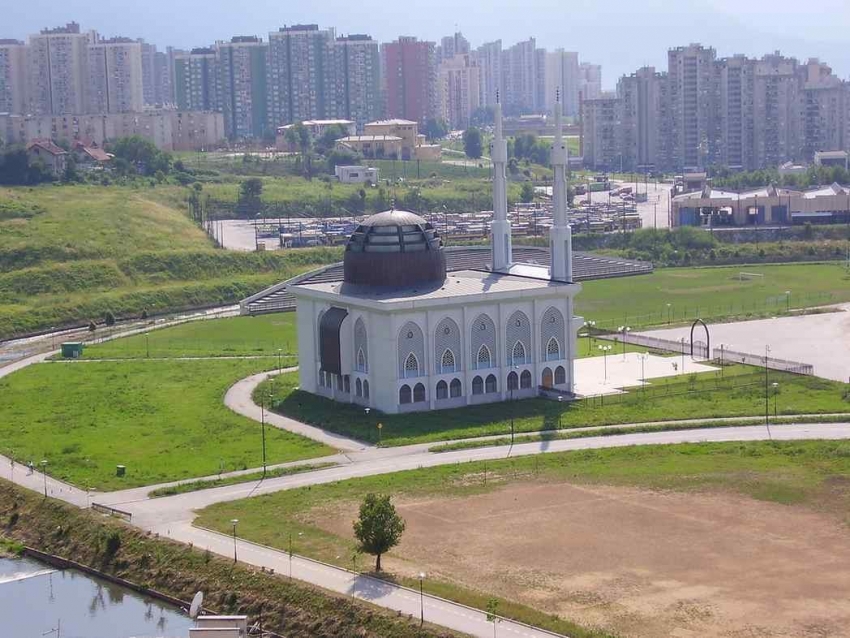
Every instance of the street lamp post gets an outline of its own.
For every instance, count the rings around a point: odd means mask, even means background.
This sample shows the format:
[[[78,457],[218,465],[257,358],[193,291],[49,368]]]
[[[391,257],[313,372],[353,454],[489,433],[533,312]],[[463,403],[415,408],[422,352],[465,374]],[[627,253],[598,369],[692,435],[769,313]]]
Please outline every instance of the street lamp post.
[[[559,410],[558,415],[558,430],[562,429],[561,428],[562,407],[561,406],[563,399],[563,395],[558,395]]]
[[[682,372],[684,375],[685,367],[685,342],[686,340],[683,336],[680,340],[681,345],[682,367]]]
[[[785,293],[786,299],[786,312],[790,313],[790,299],[791,291],[786,289]]]
[[[671,307],[672,307],[670,303],[666,303],[667,311],[667,321],[668,325],[671,324]]]
[[[632,329],[628,326],[620,326],[617,331],[622,333],[623,353],[623,359],[625,362],[626,356],[626,343],[627,335]]]
[[[235,518],[231,520],[232,528],[233,545],[234,553],[234,564],[238,562],[237,559],[237,536],[236,527],[239,521]]]
[[[424,625],[424,601],[423,582],[427,575],[423,572],[420,572],[419,575],[420,602],[420,627]]]
[[[278,348],[277,350],[278,356],[278,369],[279,375],[282,371],[281,357],[282,355],[282,349]]]
[[[641,362],[641,371],[642,391],[645,391],[645,387],[646,383],[645,378],[645,362],[648,358],[649,354],[645,352],[641,354],[640,353],[639,358]]]
[[[588,341],[588,357],[591,353],[591,336],[592,331],[596,324],[596,321],[585,321],[584,325],[586,329],[586,333]]]
[[[773,389],[774,407],[774,417],[778,416],[777,415],[777,399],[779,384],[778,382],[774,382],[770,385]]]
[[[607,354],[613,347],[609,345],[598,345],[598,349],[603,352],[604,370],[604,380],[607,384]]]
[[[41,462],[42,470],[44,485],[44,498],[47,498],[48,494],[47,492],[46,469],[48,462],[45,458]]]
[[[768,361],[770,349],[770,345],[766,345],[765,348],[764,364],[765,370],[765,423],[770,441],[772,437],[769,426],[769,374]]]

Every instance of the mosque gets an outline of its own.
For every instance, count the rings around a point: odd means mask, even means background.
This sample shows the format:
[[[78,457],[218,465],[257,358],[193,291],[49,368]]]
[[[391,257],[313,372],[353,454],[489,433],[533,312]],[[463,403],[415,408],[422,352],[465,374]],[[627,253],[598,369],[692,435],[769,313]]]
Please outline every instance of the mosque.
[[[550,231],[548,264],[514,261],[507,198],[507,147],[502,128],[501,105],[497,100],[495,134],[490,149],[494,172],[491,247],[485,264],[481,249],[462,252],[447,251],[436,229],[418,214],[392,209],[366,218],[349,238],[341,267],[329,267],[271,288],[242,302],[246,315],[280,307],[282,296],[294,297],[297,314],[300,389],[331,399],[393,413],[452,408],[535,396],[539,395],[573,397],[577,333],[584,320],[574,314],[574,300],[582,285],[574,281],[571,231],[567,219],[566,146],[562,131],[560,102],[556,109],[556,133],[552,152],[554,224]],[[645,265],[582,255],[579,260],[585,271],[613,277],[647,271]],[[545,253],[522,249],[521,253],[535,257]]]

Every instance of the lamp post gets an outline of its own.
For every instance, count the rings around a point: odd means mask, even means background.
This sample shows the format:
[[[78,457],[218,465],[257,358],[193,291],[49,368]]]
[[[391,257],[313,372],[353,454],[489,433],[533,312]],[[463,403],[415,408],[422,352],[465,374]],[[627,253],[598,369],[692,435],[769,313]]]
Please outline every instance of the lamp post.
[[[604,380],[607,384],[607,354],[613,347],[609,345],[598,345],[598,349],[603,352],[604,368]]]
[[[424,625],[424,601],[423,582],[427,575],[423,572],[420,572],[419,575],[420,602],[420,627]]]
[[[769,426],[769,396],[768,392],[769,388],[769,374],[768,361],[770,349],[770,345],[766,345],[765,348],[764,364],[765,370],[765,422],[769,438],[772,441],[772,437]]]
[[[623,353],[623,359],[625,362],[626,356],[626,341],[627,335],[632,329],[628,326],[620,326],[617,331],[622,333]]]
[[[266,478],[267,468],[266,441],[264,411],[264,398],[261,396],[261,420],[262,442],[262,456],[263,474],[263,478]],[[273,397],[270,391],[268,397],[270,410],[271,409]]]
[[[592,329],[596,326],[596,321],[585,321],[584,325],[586,329],[586,333],[588,340],[588,357],[591,353],[591,337]]]
[[[558,419],[558,429],[560,432],[561,426],[562,409],[561,405],[563,400],[563,395],[558,394],[558,399],[559,406]]]
[[[774,382],[770,385],[773,389],[774,407],[774,417],[778,416],[777,415],[777,399],[779,384],[778,382]]]
[[[791,291],[786,289],[785,293],[786,299],[786,312],[790,313],[790,299]]]
[[[639,354],[639,358],[641,362],[641,371],[642,391],[645,391],[645,362],[648,358],[649,354],[646,352]]]
[[[279,375],[282,371],[281,357],[282,355],[282,349],[278,348],[277,350],[278,356],[278,369]]]
[[[672,304],[668,303],[666,304],[667,310],[667,321],[668,325],[671,324],[671,305]]]
[[[680,340],[681,345],[682,367],[682,372],[684,375],[685,369],[685,342],[686,340],[683,336]]]
[[[234,564],[238,563],[237,562],[237,535],[236,528],[239,521],[235,518],[231,520],[232,527],[232,531],[234,554]]]
[[[514,443],[515,430],[514,423],[514,385],[510,381],[510,375],[509,378],[510,406],[510,419],[511,441],[511,445],[515,444]],[[518,369],[518,365],[512,365],[511,367],[517,379],[516,384],[520,383],[519,382],[519,376],[515,373]]]
[[[149,333],[147,332],[145,333],[146,349],[146,358],[150,358],[149,339]]]
[[[45,458],[40,463],[42,470],[44,485],[44,498],[47,498],[48,494],[47,493],[46,468],[48,462]]]

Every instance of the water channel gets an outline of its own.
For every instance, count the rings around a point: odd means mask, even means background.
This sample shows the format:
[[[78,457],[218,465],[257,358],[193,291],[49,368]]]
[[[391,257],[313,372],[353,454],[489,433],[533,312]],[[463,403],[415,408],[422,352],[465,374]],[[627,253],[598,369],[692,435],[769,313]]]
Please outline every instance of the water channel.
[[[0,558],[0,637],[5,638],[41,638],[45,636],[64,638],[186,638],[193,622],[179,610],[126,589],[72,570],[56,571],[34,560]]]

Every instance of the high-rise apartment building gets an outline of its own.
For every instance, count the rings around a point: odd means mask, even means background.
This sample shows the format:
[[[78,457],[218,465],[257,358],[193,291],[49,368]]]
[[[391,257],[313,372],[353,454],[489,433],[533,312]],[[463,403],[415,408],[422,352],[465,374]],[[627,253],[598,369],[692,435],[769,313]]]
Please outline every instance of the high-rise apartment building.
[[[440,63],[438,71],[438,81],[439,117],[445,121],[452,129],[465,129],[469,127],[471,113],[481,105],[479,69],[477,62],[472,55],[468,54],[458,54],[451,58],[445,59]]]
[[[393,42],[384,44],[382,50],[384,72],[385,110],[387,118],[399,118],[414,121],[423,126],[428,119],[436,116],[437,111],[435,43],[404,36]]]
[[[777,53],[762,57],[755,65],[753,118],[754,122],[754,141],[755,163],[757,168],[776,167],[787,161],[798,158],[801,146],[800,139],[800,87],[797,73],[798,63],[796,59],[785,57]]]
[[[88,76],[87,109],[76,113],[99,113],[103,114],[137,112],[143,110],[144,102],[142,57],[142,48],[140,43],[128,38],[113,38],[100,40],[88,45],[88,59],[87,64]]]
[[[755,148],[755,77],[756,61],[741,55],[719,60],[716,64],[719,100],[718,119],[720,138],[717,158],[720,164],[732,170],[753,170],[757,164]]]
[[[846,150],[845,132],[847,88],[847,84],[833,75],[830,67],[816,59],[811,59],[800,68],[802,88],[802,120],[801,124],[802,136],[802,159],[812,161],[817,151]]]
[[[329,71],[331,75],[329,117],[350,120],[355,122],[359,131],[367,123],[380,118],[382,109],[380,52],[378,44],[369,35],[350,35],[343,37],[338,37],[333,44],[331,57],[332,65]]]
[[[88,71],[88,45],[96,39],[96,35],[92,33],[81,33],[79,24],[72,22],[63,27],[52,29],[45,29],[29,38],[29,92],[30,106],[28,110],[36,115],[49,114],[58,115],[84,113],[87,106],[86,95],[89,80]]]
[[[142,39],[138,39],[141,49],[142,76],[143,96],[144,104],[148,106],[153,106],[162,102],[159,101],[158,70],[156,61],[157,55],[157,49],[155,45],[147,43]]]
[[[217,43],[217,64],[220,75],[220,99],[224,120],[225,130],[229,138],[261,138],[268,129],[267,98],[267,62],[268,46],[255,36],[241,36],[232,38],[230,42]]]
[[[501,39],[493,42],[483,44],[476,50],[475,55],[479,69],[480,94],[481,104],[487,107],[494,107],[496,103],[496,94],[502,90],[502,46]]]
[[[619,142],[621,146],[623,169],[628,171],[641,170],[650,170],[663,163],[662,154],[665,117],[664,118],[666,74],[659,73],[652,67],[644,67],[631,75],[622,77],[618,83],[617,95],[620,100],[619,115],[621,129]]]
[[[621,162],[623,162],[620,118],[622,102],[614,93],[603,93],[599,98],[581,101],[581,111],[582,133],[581,138],[583,159],[585,166],[593,170],[604,170],[608,171],[621,170]]]
[[[220,93],[220,74],[218,70],[217,54],[214,48],[196,48],[188,52],[174,53],[174,83],[175,99],[177,106],[180,110],[193,111],[204,111],[221,110]]]
[[[546,53],[545,70],[545,105],[554,105],[556,91],[560,91],[563,114],[575,117],[578,113],[579,79],[579,63],[578,54],[561,49]]]
[[[460,54],[468,54],[471,50],[469,41],[460,32],[456,32],[452,35],[441,38],[440,44],[437,48],[437,62],[438,64],[445,60],[450,59]]]
[[[716,53],[714,49],[694,44],[686,47],[679,47],[668,52],[668,77],[670,93],[672,122],[671,159],[676,170],[701,170],[715,162],[719,140],[718,111],[718,85],[715,61]]]
[[[539,66],[541,58],[538,52],[535,39],[531,38],[525,41],[520,42],[503,51],[502,58],[502,76],[503,80],[502,101],[505,114],[510,115],[530,114],[536,111],[540,98],[538,83],[540,79]]]
[[[579,65],[579,91],[584,99],[598,99],[602,94],[602,69],[601,65],[584,62]]]
[[[304,120],[327,118],[329,113],[331,86],[332,49],[336,34],[333,29],[319,29],[317,24],[285,26],[269,34],[268,77],[268,103],[269,127],[272,131],[278,126]]]
[[[0,39],[0,112],[18,114],[25,113],[27,109],[27,49],[23,42],[10,39]]]

